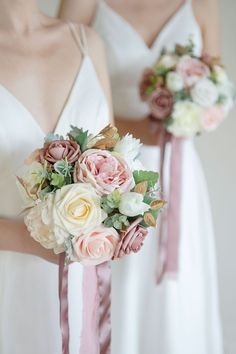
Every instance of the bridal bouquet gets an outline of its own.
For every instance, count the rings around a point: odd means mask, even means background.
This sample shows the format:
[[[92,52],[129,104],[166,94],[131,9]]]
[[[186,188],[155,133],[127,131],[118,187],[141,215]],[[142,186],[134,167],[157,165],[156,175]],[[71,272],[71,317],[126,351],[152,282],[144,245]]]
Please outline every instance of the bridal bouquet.
[[[53,249],[55,253],[66,253],[67,261],[77,261],[84,265],[97,265],[109,260],[119,258],[131,252],[139,251],[148,232],[148,227],[155,227],[158,215],[163,208],[164,202],[158,198],[157,182],[159,173],[144,170],[138,160],[139,150],[141,146],[140,141],[129,135],[120,138],[116,128],[108,125],[98,135],[94,136],[74,126],[66,138],[61,136],[51,134],[47,136],[43,147],[33,152],[26,162],[23,173],[17,179],[26,207],[25,223],[32,237],[44,247],[48,249]]]
[[[177,137],[189,138],[206,131],[211,131],[217,128],[226,117],[233,105],[235,94],[235,89],[233,85],[230,81],[225,70],[218,59],[212,58],[208,56],[198,57],[194,56],[194,45],[191,43],[186,46],[177,45],[173,51],[163,50],[162,54],[153,68],[146,71],[143,77],[140,88],[140,92],[142,99],[150,104],[150,119],[155,122],[163,124],[167,131]]]

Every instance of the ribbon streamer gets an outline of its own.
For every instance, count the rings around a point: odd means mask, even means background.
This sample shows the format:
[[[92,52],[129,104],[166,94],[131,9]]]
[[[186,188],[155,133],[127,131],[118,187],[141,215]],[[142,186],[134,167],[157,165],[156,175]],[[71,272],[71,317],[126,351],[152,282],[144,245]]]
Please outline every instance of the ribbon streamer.
[[[65,253],[61,253],[63,254],[60,254],[59,263],[59,289],[60,311],[60,322],[62,338],[62,354],[69,354],[69,328],[68,307],[68,266],[65,262]]]
[[[176,276],[179,264],[179,247],[181,228],[181,203],[182,181],[182,138],[177,138],[167,132],[165,128],[161,127],[161,157],[160,155],[161,164],[160,172],[161,178],[160,182],[162,190],[165,192],[165,186],[164,184],[165,178],[166,146],[169,141],[171,147],[170,167],[169,172],[170,176],[169,189],[169,193],[164,193],[168,195],[168,202],[166,210],[163,213],[161,219],[161,224],[159,240],[159,254],[157,274],[157,284],[161,283],[165,275]]]
[[[99,354],[111,354],[111,315],[110,317],[111,299],[110,295],[111,293],[111,269],[110,262],[104,262],[96,267],[97,271],[98,286],[99,302],[99,309],[98,313],[99,317],[98,321],[99,331],[99,338],[100,350]]]

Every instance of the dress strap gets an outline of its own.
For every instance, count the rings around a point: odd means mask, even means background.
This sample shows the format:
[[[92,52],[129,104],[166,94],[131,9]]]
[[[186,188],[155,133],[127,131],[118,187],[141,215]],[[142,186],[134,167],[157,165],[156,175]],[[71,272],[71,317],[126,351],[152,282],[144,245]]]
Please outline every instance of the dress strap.
[[[85,32],[84,27],[81,23],[79,26],[79,33],[76,27],[73,23],[69,22],[68,21],[68,25],[70,29],[72,36],[75,41],[75,42],[78,47],[82,52],[84,56],[87,55],[87,41]]]

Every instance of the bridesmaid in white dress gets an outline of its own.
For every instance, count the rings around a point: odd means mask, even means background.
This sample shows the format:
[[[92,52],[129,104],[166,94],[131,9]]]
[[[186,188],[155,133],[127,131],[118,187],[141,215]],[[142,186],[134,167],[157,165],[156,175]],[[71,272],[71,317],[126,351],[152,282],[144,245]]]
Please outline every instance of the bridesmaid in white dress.
[[[179,271],[176,279],[165,278],[160,286],[156,285],[154,276],[157,259],[157,234],[152,233],[139,254],[127,258],[113,266],[113,306],[112,310],[113,340],[113,354],[223,354],[221,326],[219,315],[214,242],[214,238],[207,190],[201,166],[192,141],[186,141],[184,145],[181,223],[182,227],[179,254]],[[158,168],[159,148],[155,146],[156,137],[150,134],[147,105],[140,101],[138,87],[144,69],[154,64],[164,46],[171,48],[177,43],[186,44],[191,36],[195,46],[195,54],[200,55],[203,51],[215,56],[219,55],[218,38],[218,21],[216,0],[185,0],[133,0],[127,1],[66,0],[62,4],[60,13],[62,17],[92,24],[93,28],[101,34],[106,45],[112,90],[116,123],[123,132],[131,132],[145,143],[142,152],[143,163],[151,169]]]
[[[34,0],[0,0],[0,167],[0,338],[0,354],[61,354],[61,337],[59,325],[58,284],[58,256],[44,249],[30,238],[19,214],[21,210],[21,201],[16,186],[15,175],[27,156],[36,148],[42,145],[46,133],[67,134],[71,124],[82,127],[96,133],[109,123],[110,117],[108,104],[110,100],[108,78],[105,65],[103,47],[97,35],[92,30],[74,25],[69,25],[57,20],[49,18],[40,13]],[[69,292],[71,336],[71,354],[79,354],[82,319],[82,289],[83,267],[76,263],[69,268]]]

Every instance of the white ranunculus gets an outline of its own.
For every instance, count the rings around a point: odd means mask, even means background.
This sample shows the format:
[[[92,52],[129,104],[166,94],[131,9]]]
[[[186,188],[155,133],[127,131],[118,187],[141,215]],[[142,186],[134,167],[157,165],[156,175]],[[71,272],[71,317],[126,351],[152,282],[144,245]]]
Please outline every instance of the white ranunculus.
[[[228,81],[228,77],[226,72],[221,66],[217,65],[216,64],[213,68],[213,74],[216,80],[219,84],[223,84],[227,82]]]
[[[202,108],[198,105],[192,102],[188,101],[178,101],[174,106],[172,117],[173,121],[166,129],[175,136],[179,137],[183,137],[190,138],[194,136],[201,131],[201,119],[203,112]]]
[[[171,54],[173,55],[169,54],[164,54],[160,59],[158,62],[157,66],[162,66],[168,69],[174,68],[177,64],[179,59],[177,55]]]
[[[142,215],[151,208],[150,207],[149,205],[143,202],[143,195],[138,193],[132,192],[128,192],[121,195],[121,199],[120,203],[119,208],[120,213],[130,217],[133,217],[138,215]]]
[[[142,146],[139,139],[134,138],[132,134],[126,134],[122,139],[117,142],[114,148],[114,151],[120,154],[124,159],[128,158],[129,159],[135,160],[139,154],[141,146]]]
[[[120,155],[125,160],[132,171],[134,171],[138,165],[141,167],[141,162],[140,165],[137,159],[140,153],[140,149],[142,145],[139,139],[134,138],[132,134],[126,134],[122,139],[118,141],[114,148],[114,151]]]
[[[81,232],[85,232],[94,228],[101,225],[107,216],[107,214],[102,210],[100,206],[101,198],[97,194],[95,190],[91,184],[85,183],[77,183],[75,184],[67,185],[56,191],[54,207],[53,208],[53,216],[55,225],[60,228],[66,230],[70,234],[74,236],[78,236]]]
[[[218,91],[216,86],[211,80],[207,79],[203,79],[196,83],[196,84],[191,90],[191,96],[194,102],[205,108],[209,108],[215,104],[219,96]]]
[[[182,77],[178,73],[174,72],[169,72],[167,75],[167,86],[170,91],[176,92],[182,90],[184,87],[184,81]]]
[[[25,217],[25,223],[30,234],[32,238],[36,241],[40,243],[44,248],[49,249],[53,249],[55,253],[62,253],[65,249],[64,243],[65,239],[69,237],[69,233],[62,229],[56,228],[54,227],[53,216],[53,207],[55,198],[55,194],[48,194],[46,201],[40,201],[37,205],[30,209],[28,213]]]

